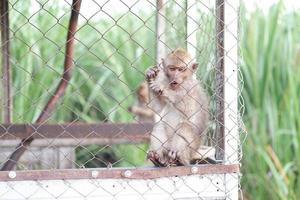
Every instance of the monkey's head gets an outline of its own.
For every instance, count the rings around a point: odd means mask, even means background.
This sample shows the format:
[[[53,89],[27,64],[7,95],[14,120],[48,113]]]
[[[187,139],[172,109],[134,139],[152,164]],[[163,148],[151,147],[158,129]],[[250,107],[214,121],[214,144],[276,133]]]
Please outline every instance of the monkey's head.
[[[197,68],[198,64],[194,62],[193,61],[190,55],[186,50],[179,48],[174,51],[169,54],[168,54],[166,58],[162,60],[163,69],[168,79],[170,84],[170,88],[174,90],[177,90],[184,81],[192,77],[193,73]]]

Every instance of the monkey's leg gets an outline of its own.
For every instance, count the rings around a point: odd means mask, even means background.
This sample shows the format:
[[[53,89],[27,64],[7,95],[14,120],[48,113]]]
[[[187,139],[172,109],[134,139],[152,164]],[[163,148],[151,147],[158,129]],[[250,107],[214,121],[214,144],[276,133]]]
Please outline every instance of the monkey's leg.
[[[172,145],[168,153],[169,161],[171,163],[177,165],[185,165],[185,166],[190,164],[191,156],[191,152],[188,146],[188,143],[180,136],[176,135],[173,139],[177,141],[172,143],[175,145]]]
[[[192,127],[189,123],[180,123],[177,128],[174,135],[173,136],[170,150],[168,153],[169,158],[171,161],[169,162],[174,162],[178,165],[190,165],[190,163],[192,159],[192,154],[193,148],[198,145],[198,140],[199,140],[196,136],[193,131],[194,131]]]
[[[152,110],[148,108],[145,106],[146,107],[136,106],[132,106],[128,108],[128,111],[136,115],[139,115],[148,117],[152,117],[154,115]]]
[[[154,127],[150,137],[150,146],[149,150],[147,154],[147,159],[148,159],[153,162],[154,165],[157,166],[166,166],[168,165],[167,161],[168,161],[167,155],[166,157],[168,145],[168,141],[165,128],[163,122],[158,122]]]

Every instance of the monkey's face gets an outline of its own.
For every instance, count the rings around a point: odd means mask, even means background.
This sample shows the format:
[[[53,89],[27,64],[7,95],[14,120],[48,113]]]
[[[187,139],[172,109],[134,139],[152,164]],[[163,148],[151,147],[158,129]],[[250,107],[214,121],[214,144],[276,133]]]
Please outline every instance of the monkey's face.
[[[177,50],[179,51],[175,51],[167,56],[166,59],[162,59],[162,63],[164,71],[168,79],[170,86],[171,90],[176,90],[183,84],[185,80],[192,77],[193,73],[196,69],[198,65],[197,64],[197,63],[192,62],[191,56],[186,52],[181,50]]]
[[[169,80],[170,88],[173,90],[177,90],[184,81],[191,76],[192,76],[192,71],[186,66],[188,65],[182,64],[176,65],[172,64],[174,65],[168,65],[164,67],[166,75],[167,76]]]
[[[163,61],[163,65],[164,71],[166,75],[168,78],[169,83],[172,90],[177,90],[185,80],[192,77],[193,73],[196,69],[198,65],[197,63],[193,63],[185,62],[187,63],[178,60],[174,62],[175,61],[165,60],[167,61]],[[188,63],[190,64],[185,64]]]

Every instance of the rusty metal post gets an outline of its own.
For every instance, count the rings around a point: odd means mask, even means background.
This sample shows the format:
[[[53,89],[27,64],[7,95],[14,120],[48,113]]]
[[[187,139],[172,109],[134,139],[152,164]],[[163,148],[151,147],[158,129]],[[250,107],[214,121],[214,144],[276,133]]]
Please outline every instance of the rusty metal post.
[[[224,158],[224,141],[225,137],[224,132],[224,80],[225,82],[224,75],[224,20],[224,0],[216,0],[216,37],[216,57],[215,55],[216,63],[215,85],[216,93],[216,113],[217,127],[216,131],[217,135],[216,139],[217,139],[216,159],[219,160],[223,160]]]
[[[8,4],[8,0],[3,0],[0,2],[1,26],[1,43],[2,63],[1,61],[2,67],[2,77],[1,75],[2,83],[1,97],[2,99],[2,119],[3,123],[10,123],[11,121],[11,116],[12,104],[10,88],[11,83],[10,78],[10,52],[9,47],[10,49],[9,34],[9,19]]]
[[[64,64],[64,71],[59,84],[54,93],[50,98],[46,105],[39,116],[35,123],[43,123],[48,119],[56,104],[63,94],[66,88],[71,77],[71,70],[73,63],[74,41],[74,36],[76,32],[81,3],[81,0],[73,0],[72,5],[72,10],[69,25],[66,43],[65,57]],[[1,170],[2,171],[12,170],[15,165],[34,139],[31,135],[30,137],[24,138],[21,143],[17,146],[15,150],[11,155],[7,162],[3,166]],[[31,127],[27,126],[27,132],[31,133],[33,131]]]

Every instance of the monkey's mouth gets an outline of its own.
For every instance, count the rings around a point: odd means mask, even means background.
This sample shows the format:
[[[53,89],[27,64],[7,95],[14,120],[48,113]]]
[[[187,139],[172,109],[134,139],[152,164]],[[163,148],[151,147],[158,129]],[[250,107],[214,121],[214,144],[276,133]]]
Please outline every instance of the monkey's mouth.
[[[170,83],[170,87],[173,89],[177,89],[179,87],[179,83],[175,81],[173,81]]]

